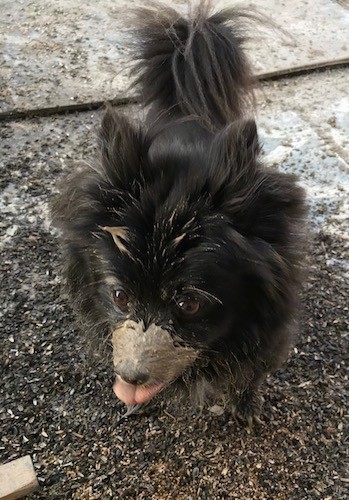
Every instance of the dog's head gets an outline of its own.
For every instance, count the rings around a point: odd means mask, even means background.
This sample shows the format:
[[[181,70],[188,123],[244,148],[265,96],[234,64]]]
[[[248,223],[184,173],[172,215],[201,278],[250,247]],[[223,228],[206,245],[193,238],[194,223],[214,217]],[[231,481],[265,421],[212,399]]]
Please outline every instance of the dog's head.
[[[93,331],[107,324],[113,347],[113,360],[117,378],[113,390],[127,404],[144,403],[182,374],[191,366],[211,352],[234,358],[251,357],[264,341],[263,332],[277,323],[287,306],[290,284],[290,270],[296,258],[295,245],[290,245],[290,235],[297,218],[301,216],[301,193],[290,177],[265,172],[258,161],[259,148],[255,124],[249,121],[231,125],[214,136],[203,131],[195,122],[179,123],[163,132],[145,132],[132,126],[124,117],[108,111],[103,121],[100,139],[102,158],[100,168],[81,171],[66,183],[65,192],[56,206],[56,217],[65,231],[64,237],[69,251],[68,278],[75,303]],[[197,135],[195,141],[185,140],[191,132]]]

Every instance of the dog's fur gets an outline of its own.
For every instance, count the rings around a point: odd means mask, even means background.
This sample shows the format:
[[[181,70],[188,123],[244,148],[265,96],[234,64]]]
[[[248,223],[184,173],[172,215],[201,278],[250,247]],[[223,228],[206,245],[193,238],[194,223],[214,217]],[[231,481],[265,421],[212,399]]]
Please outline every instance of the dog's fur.
[[[116,374],[134,391],[140,387],[143,402],[161,389],[175,386],[185,388],[199,404],[210,398],[224,397],[231,405],[237,405],[238,413],[249,420],[259,412],[258,387],[268,373],[278,368],[287,355],[292,338],[297,307],[297,294],[301,273],[304,194],[292,176],[266,169],[262,164],[255,121],[246,117],[253,104],[253,77],[241,44],[244,40],[242,26],[254,16],[234,9],[212,14],[204,1],[187,21],[174,10],[157,5],[142,9],[135,22],[139,42],[134,71],[138,88],[148,110],[145,124],[135,124],[118,112],[108,108],[102,123],[99,139],[101,158],[95,165],[82,167],[66,178],[54,207],[54,220],[62,232],[67,288],[72,305],[78,316],[84,333],[97,340],[97,347],[113,346],[112,357],[103,352],[109,363],[113,358]],[[115,289],[125,290],[129,298],[128,306],[120,309],[112,298]],[[195,307],[199,306],[197,314],[187,315],[179,307]]]

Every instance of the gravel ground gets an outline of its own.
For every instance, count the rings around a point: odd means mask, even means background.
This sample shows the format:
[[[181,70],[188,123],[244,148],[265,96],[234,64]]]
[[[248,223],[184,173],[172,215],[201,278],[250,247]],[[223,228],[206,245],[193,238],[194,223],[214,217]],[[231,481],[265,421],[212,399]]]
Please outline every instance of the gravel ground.
[[[342,141],[339,155],[325,155],[326,147],[334,148],[334,143],[320,135],[325,119],[312,136],[307,130],[312,127],[311,114],[308,122],[297,112],[289,113],[291,101],[296,106],[295,95],[302,95],[323,102],[326,97],[317,95],[317,90],[332,79],[338,83],[328,87],[327,97],[343,82],[347,81],[347,74],[341,71],[265,86],[261,102],[260,124],[270,165],[282,158],[284,170],[298,170],[310,195],[312,208],[307,281],[303,290],[301,334],[287,367],[267,381],[263,419],[265,423],[249,433],[228,414],[219,415],[206,410],[201,414],[192,414],[190,408],[176,406],[175,402],[163,403],[143,414],[121,419],[125,409],[111,393],[112,375],[90,364],[68,307],[60,297],[59,257],[57,238],[49,224],[47,205],[62,169],[73,168],[72,160],[83,159],[90,161],[95,145],[95,128],[100,120],[100,113],[36,119],[2,125],[0,149],[2,171],[0,208],[4,216],[2,220],[1,267],[2,271],[0,333],[1,364],[0,409],[0,463],[28,454],[32,456],[41,487],[33,498],[103,499],[108,498],[201,499],[235,498],[240,499],[346,499],[349,481],[346,468],[348,420],[348,376],[344,359],[347,354],[349,271],[348,227],[345,210],[349,187],[349,170],[343,154],[349,154],[348,144]],[[327,110],[340,139],[342,109],[333,105]],[[330,174],[322,178],[322,172],[329,168],[328,157],[332,159]],[[276,126],[281,123],[282,134]]]

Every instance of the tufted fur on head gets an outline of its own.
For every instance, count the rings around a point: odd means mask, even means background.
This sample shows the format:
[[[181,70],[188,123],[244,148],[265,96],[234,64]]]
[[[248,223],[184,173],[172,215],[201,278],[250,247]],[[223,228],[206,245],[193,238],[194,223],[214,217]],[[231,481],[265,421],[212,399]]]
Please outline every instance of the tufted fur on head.
[[[65,179],[53,209],[55,223],[62,231],[67,290],[85,334],[97,340],[96,346],[111,346],[102,351],[106,362],[113,362],[117,377],[113,390],[128,405],[144,404],[159,392],[171,388],[185,388],[199,404],[223,396],[231,403],[236,399],[239,413],[248,418],[259,408],[257,389],[266,374],[276,369],[287,355],[297,310],[297,295],[301,274],[303,223],[305,211],[304,194],[293,176],[267,169],[262,162],[255,120],[245,116],[252,102],[252,72],[242,48],[243,38],[240,20],[251,20],[251,14],[233,9],[212,14],[204,1],[188,20],[173,10],[156,4],[140,10],[136,22],[136,30],[140,39],[134,72],[138,75],[136,83],[148,107],[146,123],[136,123],[109,107],[102,122],[99,138],[100,159],[92,168],[85,166],[73,172]]]

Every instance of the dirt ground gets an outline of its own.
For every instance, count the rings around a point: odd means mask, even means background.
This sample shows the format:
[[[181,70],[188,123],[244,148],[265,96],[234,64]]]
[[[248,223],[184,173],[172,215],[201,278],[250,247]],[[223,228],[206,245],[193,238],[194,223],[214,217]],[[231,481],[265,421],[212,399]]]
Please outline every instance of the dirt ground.
[[[41,488],[32,498],[103,499],[107,498],[198,499],[348,499],[347,455],[348,451],[348,375],[347,366],[349,318],[348,307],[349,278],[348,211],[349,174],[348,163],[349,151],[347,129],[349,123],[346,69],[265,85],[259,97],[260,112],[259,121],[266,160],[271,166],[298,173],[309,194],[310,212],[309,258],[306,264],[308,276],[303,289],[300,334],[287,366],[268,380],[265,388],[264,425],[249,433],[228,413],[217,415],[207,410],[194,415],[189,408],[176,406],[175,402],[162,402],[144,414],[121,419],[125,409],[112,394],[112,373],[100,370],[89,363],[81,336],[75,328],[69,308],[60,297],[59,237],[49,225],[48,204],[62,171],[73,168],[75,159],[90,161],[95,151],[95,133],[101,118],[101,112],[18,121],[1,125],[1,189],[0,208],[2,213],[0,349],[1,353],[0,418],[0,463],[28,454],[32,456]]]

